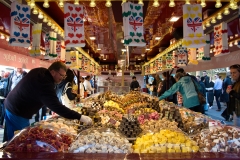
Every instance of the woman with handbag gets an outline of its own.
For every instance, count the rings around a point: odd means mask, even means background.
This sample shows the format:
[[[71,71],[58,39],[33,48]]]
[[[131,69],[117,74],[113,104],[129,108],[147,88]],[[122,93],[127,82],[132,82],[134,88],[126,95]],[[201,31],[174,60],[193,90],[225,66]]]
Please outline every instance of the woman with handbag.
[[[188,108],[196,112],[202,112],[202,108],[199,101],[198,95],[197,91],[202,89],[201,88],[198,84],[195,84],[191,77],[189,76],[184,76],[184,74],[180,72],[178,72],[175,76],[175,78],[177,82],[168,90],[163,93],[159,98],[159,100],[165,99],[166,98],[174,94],[178,91],[179,91],[183,98],[183,106],[186,108]],[[196,86],[196,89],[195,87]]]
[[[230,66],[230,71],[231,77],[234,82],[232,86],[230,85],[228,86],[226,91],[229,95],[229,101],[228,112],[229,114],[233,114],[233,121],[235,126],[240,126],[240,66],[239,64],[235,64],[235,65]]]

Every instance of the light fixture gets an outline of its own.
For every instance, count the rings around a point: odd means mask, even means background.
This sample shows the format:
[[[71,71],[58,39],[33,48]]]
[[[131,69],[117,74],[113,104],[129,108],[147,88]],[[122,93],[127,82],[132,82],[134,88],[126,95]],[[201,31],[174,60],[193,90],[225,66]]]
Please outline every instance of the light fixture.
[[[147,51],[151,50],[149,49],[151,48],[146,48]]]
[[[230,0],[229,8],[230,6],[231,10],[233,8],[235,4],[234,5],[234,0]]]
[[[145,54],[143,53],[140,55],[143,57],[145,57]]]
[[[160,40],[162,38],[158,36],[154,38],[156,39],[154,40]]]
[[[186,4],[190,4],[190,0],[186,0],[185,3]]]
[[[8,43],[9,39],[9,36],[6,36],[6,40]]]
[[[45,8],[49,8],[49,5],[48,0],[44,0],[43,7]]]
[[[233,7],[230,9],[234,10],[238,9],[238,6],[236,2]]]
[[[93,0],[91,0],[90,4],[88,5],[91,7],[95,7],[96,5],[95,1]]]
[[[216,21],[215,17],[212,17],[211,23],[214,23],[212,24],[216,23]]]
[[[62,33],[60,29],[56,32],[60,35],[62,34]]]
[[[210,27],[211,25],[209,21],[206,23],[206,27]]]
[[[235,37],[231,36],[230,35],[230,39],[233,39]]]
[[[102,50],[100,49],[102,48],[97,48],[98,51]]]
[[[51,27],[51,29],[55,29],[55,25],[54,23]]]
[[[138,60],[141,60],[141,57],[138,57]]]
[[[89,36],[90,40],[95,40],[97,38],[94,36],[90,36],[90,38]]]
[[[2,39],[5,39],[5,37],[2,33],[0,38]]]
[[[169,7],[175,7],[175,3],[174,0],[170,0]]]
[[[53,25],[52,24],[50,21],[46,24],[49,26]]]
[[[30,46],[29,45],[28,50],[31,50],[33,48]]]
[[[201,26],[203,26],[203,30],[207,29],[206,28],[204,24]]]
[[[74,3],[74,5],[79,5],[79,0],[75,0]]]
[[[32,13],[36,15],[37,13],[38,15],[38,10],[35,8],[34,8]]]
[[[226,15],[228,15],[230,13],[228,8],[226,7],[224,10],[223,14]]]
[[[121,43],[124,43],[124,39],[121,39]]]
[[[35,1],[33,0],[31,0],[30,5],[31,8],[34,8],[35,6]]]
[[[176,16],[172,16],[169,20],[170,22],[174,22],[178,21],[180,17]]]
[[[127,2],[127,0],[122,0],[122,1],[121,5]]]
[[[235,37],[238,37],[238,34],[235,34]]]
[[[216,2],[215,7],[218,8],[222,7],[221,0],[216,0]]]
[[[139,4],[144,6],[143,0],[139,0],[138,3]]]
[[[41,19],[43,19],[43,15],[42,12],[39,12],[38,18]]]
[[[233,43],[231,41],[229,44],[229,47],[233,47]]]
[[[56,32],[60,31],[60,29],[59,31],[57,26],[54,30]]]
[[[159,7],[159,4],[158,0],[154,0],[153,6],[155,7]]]
[[[63,0],[59,0],[59,4],[58,2],[59,7],[63,8],[64,6]]]
[[[47,17],[44,17],[43,22],[47,23],[46,22],[48,21]]]
[[[126,52],[126,49],[121,49],[122,52]]]
[[[222,16],[220,12],[219,12],[217,16],[217,19],[220,19],[218,20],[222,19]]]
[[[107,0],[105,4],[106,7],[111,7],[112,5],[110,0]]]
[[[210,49],[210,53],[213,53],[212,49],[211,51]]]
[[[206,5],[205,0],[201,0],[201,5],[202,7],[206,7]]]
[[[237,39],[234,43],[234,45],[238,45],[238,42]]]

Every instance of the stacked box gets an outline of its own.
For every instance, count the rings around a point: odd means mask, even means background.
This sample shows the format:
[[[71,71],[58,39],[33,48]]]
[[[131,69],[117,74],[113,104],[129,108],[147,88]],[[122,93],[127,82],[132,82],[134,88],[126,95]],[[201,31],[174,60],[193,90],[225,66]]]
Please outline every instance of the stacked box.
[[[123,117],[120,126],[119,124],[119,129],[121,133],[125,135],[126,137],[130,138],[134,138],[138,136],[142,131],[142,128],[141,130],[140,125],[137,119],[135,118],[129,118]]]

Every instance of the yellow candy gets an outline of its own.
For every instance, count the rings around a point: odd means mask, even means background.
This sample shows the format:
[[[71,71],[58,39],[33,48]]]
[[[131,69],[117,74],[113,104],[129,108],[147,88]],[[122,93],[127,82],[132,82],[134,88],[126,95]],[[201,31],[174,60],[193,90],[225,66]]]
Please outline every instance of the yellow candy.
[[[170,149],[169,147],[168,152],[169,153],[175,153],[175,150],[174,149]]]
[[[198,152],[199,150],[199,146],[193,146],[192,148],[193,152]]]

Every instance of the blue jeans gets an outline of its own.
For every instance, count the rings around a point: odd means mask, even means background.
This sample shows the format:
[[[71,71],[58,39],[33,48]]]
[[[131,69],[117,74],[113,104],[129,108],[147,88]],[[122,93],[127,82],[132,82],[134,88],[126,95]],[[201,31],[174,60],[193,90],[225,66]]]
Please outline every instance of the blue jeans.
[[[13,138],[14,134],[14,132],[18,130],[22,130],[24,128],[29,126],[30,125],[29,123],[29,119],[24,118],[19,116],[17,116],[13,114],[9,111],[6,108],[5,113],[5,121],[7,128],[7,136],[8,140],[11,140]]]
[[[240,127],[240,116],[238,116],[234,113],[236,112],[233,112],[233,125],[236,126]]]
[[[220,98],[222,91],[223,90],[216,90],[215,89],[214,94],[218,108],[219,109],[221,109]]]

